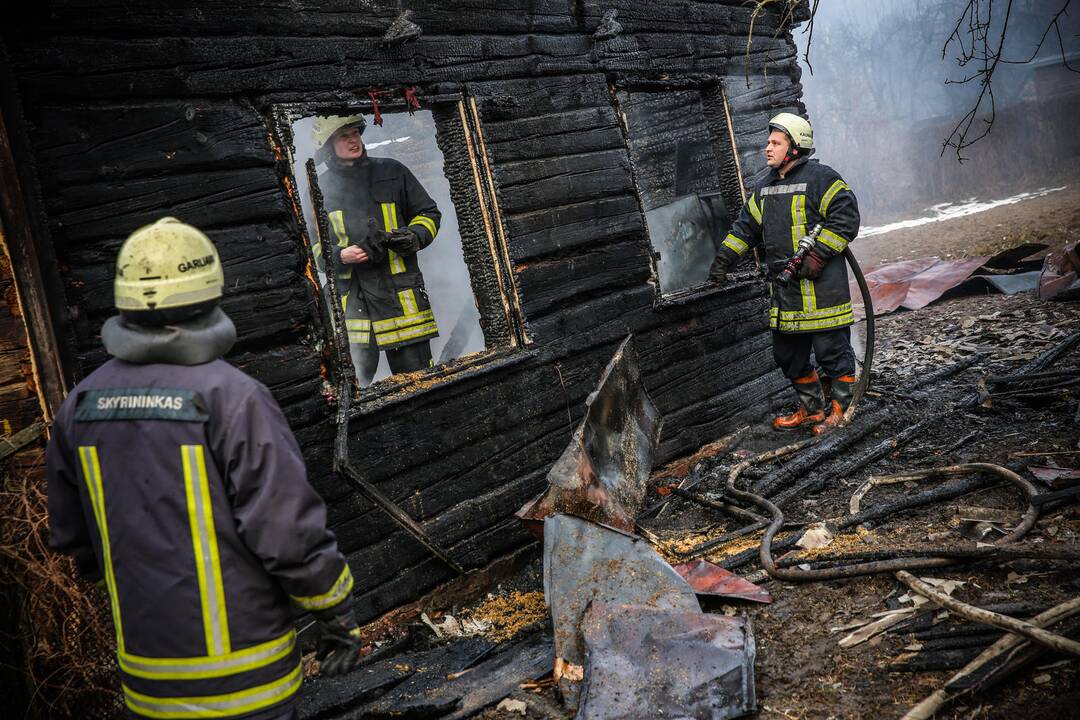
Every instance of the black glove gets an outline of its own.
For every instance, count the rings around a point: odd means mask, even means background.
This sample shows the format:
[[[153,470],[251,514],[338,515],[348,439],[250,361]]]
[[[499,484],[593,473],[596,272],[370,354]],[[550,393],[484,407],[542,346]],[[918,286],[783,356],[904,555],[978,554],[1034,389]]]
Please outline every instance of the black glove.
[[[345,674],[355,668],[361,659],[361,650],[363,646],[360,635],[360,630],[351,611],[342,614],[325,618],[317,618],[320,634],[315,656],[320,660],[320,674],[330,676]]]
[[[365,250],[369,257],[369,262],[374,263],[380,263],[386,258],[386,249],[390,238],[389,234],[380,228],[374,218],[369,218],[368,223],[367,236],[357,244]]]
[[[828,261],[828,259],[821,256],[812,248],[804,257],[800,272],[800,277],[811,280],[815,280],[820,277]]]
[[[390,234],[388,242],[389,247],[399,254],[404,255],[415,255],[421,248],[421,240],[418,234],[409,227],[394,229]]]
[[[726,276],[730,267],[730,262],[726,256],[722,255],[717,255],[711,265],[709,270],[708,277],[709,281],[719,284],[726,282]]]

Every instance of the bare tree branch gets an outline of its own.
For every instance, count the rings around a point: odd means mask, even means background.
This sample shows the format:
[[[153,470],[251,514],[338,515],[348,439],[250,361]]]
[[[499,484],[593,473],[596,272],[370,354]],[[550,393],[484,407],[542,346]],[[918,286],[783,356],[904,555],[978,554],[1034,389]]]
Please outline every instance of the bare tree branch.
[[[1050,20],[1031,56],[1025,60],[1009,60],[1002,57],[1014,4],[1013,0],[1007,1],[996,47],[993,46],[993,0],[968,0],[953,29],[942,48],[942,58],[947,56],[951,44],[957,47],[956,61],[959,67],[965,68],[970,64],[976,64],[978,69],[959,80],[946,79],[946,84],[964,84],[979,81],[979,93],[972,107],[957,123],[942,145],[942,156],[949,147],[954,148],[958,162],[964,162],[963,151],[989,134],[996,117],[996,105],[992,84],[994,74],[999,64],[1024,64],[1032,61],[1037,56],[1050,32],[1054,30],[1058,41],[1063,64],[1069,71],[1080,72],[1068,64],[1061,34],[1060,19],[1073,0],[1066,0]],[[976,122],[987,104],[989,117],[983,118],[981,131],[976,129]]]

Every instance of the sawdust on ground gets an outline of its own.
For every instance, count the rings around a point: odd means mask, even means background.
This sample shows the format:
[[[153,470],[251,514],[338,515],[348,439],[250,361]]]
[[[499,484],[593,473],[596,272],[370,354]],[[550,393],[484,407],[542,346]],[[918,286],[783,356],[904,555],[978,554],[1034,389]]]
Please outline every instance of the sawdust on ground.
[[[480,604],[464,612],[463,615],[475,620],[488,621],[492,623],[492,628],[483,635],[496,642],[510,640],[521,632],[542,622],[549,616],[549,610],[544,600],[544,594],[540,591],[523,592],[515,591],[504,595],[490,596]]]

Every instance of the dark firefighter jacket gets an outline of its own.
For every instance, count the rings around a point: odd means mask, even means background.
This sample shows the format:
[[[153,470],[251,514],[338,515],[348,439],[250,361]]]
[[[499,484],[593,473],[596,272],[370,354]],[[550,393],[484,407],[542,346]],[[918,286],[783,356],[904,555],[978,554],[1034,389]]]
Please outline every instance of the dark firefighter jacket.
[[[332,534],[326,528],[326,507],[307,481],[302,456],[285,419],[266,387],[219,359],[197,365],[139,364],[112,359],[76,386],[59,411],[47,452],[50,545],[72,556],[89,580],[103,579],[110,597],[124,698],[131,713],[150,718],[262,717],[286,709],[301,684],[302,672],[289,601],[311,612],[349,610],[353,578]]]
[[[853,318],[845,262],[838,257],[858,233],[860,218],[855,196],[851,189],[833,169],[814,160],[800,159],[782,180],[774,169],[755,187],[719,250],[732,264],[750,248],[763,243],[767,262],[771,268],[793,255],[801,238],[820,221],[823,227],[814,250],[829,260],[818,280],[801,279],[784,288],[770,281],[770,328],[787,334],[833,329],[853,324]]]
[[[384,257],[371,238],[371,218],[376,228],[387,233],[405,225],[418,233],[421,249],[431,244],[439,229],[441,214],[435,203],[409,169],[395,159],[371,157],[366,153],[350,167],[331,161],[319,180],[329,221],[338,244],[333,249],[338,285],[344,307],[350,344],[368,345],[373,339],[380,349],[390,349],[429,339],[439,334],[415,254],[401,255],[386,247]],[[377,256],[368,263],[344,264],[340,261],[341,250],[350,245],[359,245],[369,252],[375,247]]]

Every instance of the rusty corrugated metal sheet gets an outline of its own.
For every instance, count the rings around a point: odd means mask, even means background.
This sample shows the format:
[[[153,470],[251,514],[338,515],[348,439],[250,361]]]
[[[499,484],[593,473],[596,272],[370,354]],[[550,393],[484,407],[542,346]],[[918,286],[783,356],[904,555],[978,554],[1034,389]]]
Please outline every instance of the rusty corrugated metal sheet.
[[[875,315],[882,315],[900,308],[915,310],[924,307],[964,281],[989,260],[990,255],[956,260],[942,260],[936,257],[920,258],[887,264],[865,273],[865,278],[871,293]],[[852,281],[851,292],[857,315],[863,316],[860,288]]]

